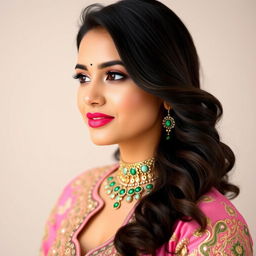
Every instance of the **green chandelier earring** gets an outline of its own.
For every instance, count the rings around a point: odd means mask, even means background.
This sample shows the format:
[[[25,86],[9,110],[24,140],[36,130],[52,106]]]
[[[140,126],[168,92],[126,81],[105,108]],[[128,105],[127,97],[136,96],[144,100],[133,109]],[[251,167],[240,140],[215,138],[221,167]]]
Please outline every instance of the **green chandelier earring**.
[[[169,107],[167,116],[164,117],[162,124],[163,126],[166,130],[167,134],[166,136],[166,140],[170,140],[171,137],[170,136],[171,128],[172,130],[175,126],[175,119],[174,121],[173,117],[171,117],[169,112],[170,108]]]

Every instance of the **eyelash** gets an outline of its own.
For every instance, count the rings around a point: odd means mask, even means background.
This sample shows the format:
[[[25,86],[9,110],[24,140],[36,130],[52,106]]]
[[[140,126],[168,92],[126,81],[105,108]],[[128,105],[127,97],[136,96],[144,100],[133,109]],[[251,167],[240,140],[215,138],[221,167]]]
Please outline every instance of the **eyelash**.
[[[114,80],[111,81],[114,81],[125,80],[127,77],[128,76],[119,72],[115,72],[109,71],[105,74],[110,75],[119,75],[123,76],[123,78]],[[88,83],[86,82],[81,80],[82,78],[86,78],[87,77],[86,75],[82,73],[77,73],[79,74],[74,74],[73,77],[74,79],[78,79],[80,81],[80,85],[81,84]]]

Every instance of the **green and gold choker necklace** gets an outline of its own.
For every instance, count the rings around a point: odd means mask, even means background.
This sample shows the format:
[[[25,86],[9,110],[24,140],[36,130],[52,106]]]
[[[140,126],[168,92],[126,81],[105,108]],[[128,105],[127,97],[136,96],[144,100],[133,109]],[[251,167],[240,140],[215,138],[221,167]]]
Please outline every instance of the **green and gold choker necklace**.
[[[116,179],[114,176],[110,176],[106,179],[105,184],[105,189],[110,198],[116,201],[113,205],[113,208],[118,209],[121,205],[121,201],[125,198],[128,203],[132,202],[134,197],[137,200],[141,198],[144,193],[148,194],[152,191],[153,187],[152,182],[158,178],[154,177],[153,168],[155,163],[155,159],[153,156],[152,158],[145,160],[141,162],[133,163],[127,163],[121,160],[118,162],[120,163],[119,168],[117,171]]]

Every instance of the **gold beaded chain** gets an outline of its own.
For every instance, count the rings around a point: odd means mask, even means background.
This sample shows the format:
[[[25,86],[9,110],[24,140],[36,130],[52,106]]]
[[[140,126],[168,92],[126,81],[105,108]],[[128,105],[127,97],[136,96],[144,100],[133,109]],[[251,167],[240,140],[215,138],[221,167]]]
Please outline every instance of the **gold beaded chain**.
[[[118,171],[117,169],[117,173],[116,180],[113,175],[108,177],[105,182],[105,186],[106,194],[108,194],[110,198],[116,201],[113,205],[113,208],[118,209],[121,205],[121,201],[125,198],[128,203],[132,202],[134,197],[137,200],[141,198],[144,193],[148,194],[152,191],[153,187],[152,182],[158,178],[154,176],[153,170],[155,163],[155,159],[153,156],[152,158],[145,160],[141,162],[133,163],[127,163],[121,160],[119,161],[120,165]]]

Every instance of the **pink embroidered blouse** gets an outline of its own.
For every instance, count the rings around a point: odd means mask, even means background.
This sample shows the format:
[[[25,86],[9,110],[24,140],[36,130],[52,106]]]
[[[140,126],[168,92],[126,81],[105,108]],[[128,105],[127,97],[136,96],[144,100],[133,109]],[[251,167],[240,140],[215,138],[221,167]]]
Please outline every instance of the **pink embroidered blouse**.
[[[81,255],[80,247],[77,238],[79,233],[94,214],[101,210],[104,205],[104,200],[98,195],[100,185],[108,175],[115,171],[119,166],[119,162],[108,166],[89,169],[77,176],[66,185],[51,212],[45,226],[45,231],[40,250],[40,256],[107,256],[120,256],[113,244],[114,237],[112,237],[100,246],[91,250],[84,255]],[[194,221],[189,222],[177,221],[174,232],[169,241],[162,246],[157,251],[157,256],[165,256],[170,255],[164,249],[176,252],[176,255],[204,256],[217,255],[253,256],[252,241],[248,228],[247,223],[232,203],[216,189],[212,188],[209,192],[202,197],[198,204],[201,210],[206,214],[208,221],[207,230],[201,234],[198,230],[198,224]],[[134,220],[134,212],[136,204],[126,217],[123,225]]]

